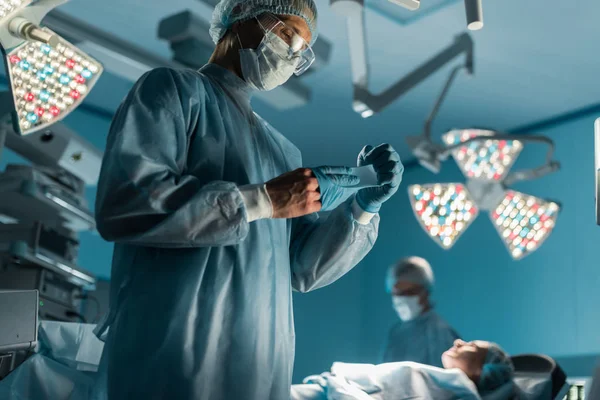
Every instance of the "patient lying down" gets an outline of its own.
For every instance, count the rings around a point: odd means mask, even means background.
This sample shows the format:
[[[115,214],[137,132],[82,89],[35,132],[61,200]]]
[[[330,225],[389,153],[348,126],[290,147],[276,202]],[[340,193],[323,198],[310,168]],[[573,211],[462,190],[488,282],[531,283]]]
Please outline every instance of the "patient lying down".
[[[419,398],[438,400],[448,400],[453,399],[476,400],[493,396],[493,400],[505,400],[511,398],[511,394],[497,394],[505,388],[512,385],[513,367],[509,357],[498,345],[483,341],[465,342],[457,339],[452,347],[442,354],[443,369],[410,362],[398,362],[375,365],[369,364],[356,364],[334,363],[330,373],[305,378],[305,385],[293,385],[291,394],[293,400],[315,400],[319,399],[338,400],[398,400]]]

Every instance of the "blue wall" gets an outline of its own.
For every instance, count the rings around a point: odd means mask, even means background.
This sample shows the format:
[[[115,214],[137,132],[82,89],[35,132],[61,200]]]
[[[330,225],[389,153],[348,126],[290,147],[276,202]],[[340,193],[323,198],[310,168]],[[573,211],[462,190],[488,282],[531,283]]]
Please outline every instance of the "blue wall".
[[[333,361],[360,362],[361,327],[363,323],[361,316],[361,295],[362,275],[360,270],[356,268],[337,282],[327,287],[304,294],[294,294],[294,305],[296,337],[296,352],[293,383],[299,383],[306,376],[329,370]]]
[[[382,211],[382,227],[377,245],[359,268],[362,275],[361,360],[376,361],[389,327],[395,320],[389,297],[384,294],[383,281],[386,267],[401,257],[415,254],[429,259],[435,271],[437,282],[435,297],[438,311],[467,339],[482,339],[496,341],[512,353],[534,352],[557,356],[597,354],[600,350],[598,307],[600,300],[597,245],[600,241],[600,227],[595,225],[594,202],[594,184],[593,117],[567,123],[544,132],[555,141],[557,148],[556,156],[563,166],[559,172],[536,181],[518,184],[514,188],[527,193],[560,201],[563,207],[554,232],[538,251],[517,262],[511,259],[487,215],[481,214],[450,251],[444,251],[428,238],[417,222],[410,207],[406,190],[409,184],[440,182],[464,181],[453,160],[447,161],[441,174],[435,175],[421,168],[413,168],[405,173],[403,189]],[[529,151],[521,156],[541,161],[544,147],[537,147],[538,153]]]
[[[100,278],[109,278],[112,258],[112,244],[106,242],[96,233],[82,233],[80,236],[80,248],[79,263],[81,267],[95,274]],[[105,149],[106,139],[110,124],[108,120],[83,111],[77,110],[64,121],[72,129],[86,138],[92,144],[100,149]],[[86,191],[86,197],[89,204],[90,210],[94,211],[94,206],[96,191],[96,186],[88,187]]]

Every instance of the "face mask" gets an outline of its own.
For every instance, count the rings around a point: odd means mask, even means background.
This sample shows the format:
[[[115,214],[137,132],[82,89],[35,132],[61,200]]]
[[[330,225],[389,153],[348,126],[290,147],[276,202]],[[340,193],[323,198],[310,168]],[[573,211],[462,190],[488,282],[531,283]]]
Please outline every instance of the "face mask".
[[[400,318],[404,321],[409,321],[414,319],[420,315],[422,311],[422,307],[419,302],[419,296],[393,296],[393,305],[395,310]]]
[[[256,50],[252,49],[239,49],[242,74],[246,82],[258,90],[263,91],[269,91],[285,83],[293,74],[299,60],[288,60],[287,56],[289,49],[287,43],[274,33],[270,31],[266,33],[264,38]]]

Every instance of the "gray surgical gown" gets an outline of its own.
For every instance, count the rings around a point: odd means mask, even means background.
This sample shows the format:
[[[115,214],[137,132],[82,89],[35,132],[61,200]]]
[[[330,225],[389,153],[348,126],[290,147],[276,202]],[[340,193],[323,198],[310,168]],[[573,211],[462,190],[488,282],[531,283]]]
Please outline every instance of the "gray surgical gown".
[[[433,310],[425,313],[413,320],[405,322],[399,321],[390,331],[382,363],[409,361],[437,367],[443,367],[441,357],[444,352],[453,346],[454,341],[461,337]]]
[[[99,181],[96,208],[98,232],[107,240],[115,242],[112,268],[111,309],[105,325],[109,327],[104,358],[108,366],[108,399],[241,400],[284,400],[290,397],[295,338],[291,289],[306,292],[331,284],[353,268],[370,251],[377,237],[379,217],[375,216],[367,226],[358,224],[351,211],[352,198],[338,207],[326,219],[313,215],[295,219],[264,219],[249,223],[239,186],[260,184],[303,165],[298,148],[250,110],[250,90],[243,80],[221,67],[209,64],[198,72],[160,68],[143,75],[118,109],[111,126]]]

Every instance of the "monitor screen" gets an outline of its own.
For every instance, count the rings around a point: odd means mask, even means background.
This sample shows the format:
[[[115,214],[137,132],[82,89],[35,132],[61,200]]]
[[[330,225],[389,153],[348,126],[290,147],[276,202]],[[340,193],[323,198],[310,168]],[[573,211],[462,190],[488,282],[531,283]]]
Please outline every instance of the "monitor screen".
[[[600,225],[600,195],[599,191],[600,183],[600,117],[595,122],[595,133],[594,137],[595,153],[595,196],[596,218],[597,224]]]
[[[37,290],[0,290],[0,321],[4,321],[0,325],[0,353],[32,348],[37,343],[37,331],[39,296]]]

